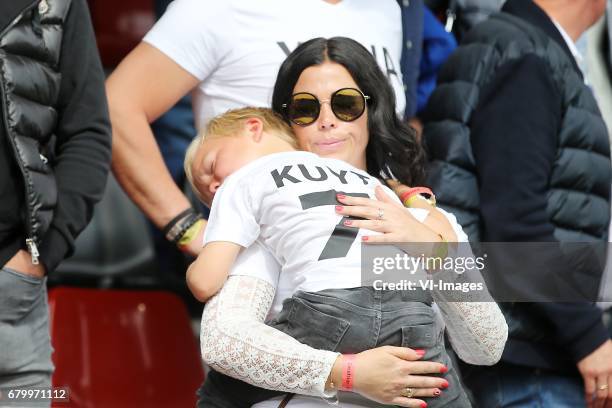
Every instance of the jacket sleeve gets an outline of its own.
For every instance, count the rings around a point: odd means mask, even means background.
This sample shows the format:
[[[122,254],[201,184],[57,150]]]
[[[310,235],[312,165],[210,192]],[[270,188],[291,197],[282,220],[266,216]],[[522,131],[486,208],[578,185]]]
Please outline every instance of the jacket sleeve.
[[[104,88],[104,77],[89,13],[85,0],[73,0],[65,21],[59,67],[62,77],[58,105],[58,122],[55,132],[57,138],[53,166],[57,182],[58,194],[57,205],[50,228],[43,237],[39,252],[40,257],[48,272],[53,271],[59,263],[73,252],[75,238],[84,228],[92,217],[94,204],[101,199],[105,189],[111,154],[111,131]]]

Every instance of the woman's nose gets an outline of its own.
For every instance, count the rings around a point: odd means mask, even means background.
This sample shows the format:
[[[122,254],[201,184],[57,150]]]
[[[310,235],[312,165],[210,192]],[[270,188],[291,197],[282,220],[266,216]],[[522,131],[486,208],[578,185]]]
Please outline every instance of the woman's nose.
[[[329,102],[321,102],[320,112],[318,120],[318,125],[320,130],[326,129],[337,128],[337,119],[332,110]]]

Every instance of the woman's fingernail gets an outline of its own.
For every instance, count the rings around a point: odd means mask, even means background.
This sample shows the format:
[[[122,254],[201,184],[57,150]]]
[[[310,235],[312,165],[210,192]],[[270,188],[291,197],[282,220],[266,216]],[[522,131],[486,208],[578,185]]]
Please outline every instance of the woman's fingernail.
[[[423,349],[416,349],[414,350],[419,356],[420,357],[421,357],[425,354],[425,350]]]
[[[434,396],[439,396],[441,393],[441,391],[439,390],[435,390],[433,393]]]
[[[366,236],[362,236],[362,241],[368,241],[368,238],[370,237]]]
[[[337,194],[337,198],[339,199],[343,199],[347,197],[343,194]]]
[[[440,373],[444,373],[448,372],[448,368],[445,366],[444,366],[440,369]]]
[[[336,211],[341,212],[343,210],[343,206],[337,206],[335,207]]]
[[[353,223],[352,222],[351,220],[345,220],[344,223],[344,225],[349,226]]]
[[[427,408],[428,405],[426,404],[428,403],[422,402],[421,404],[421,408]]]
[[[444,380],[444,381],[440,387],[445,389],[449,387],[449,385],[448,381]]]

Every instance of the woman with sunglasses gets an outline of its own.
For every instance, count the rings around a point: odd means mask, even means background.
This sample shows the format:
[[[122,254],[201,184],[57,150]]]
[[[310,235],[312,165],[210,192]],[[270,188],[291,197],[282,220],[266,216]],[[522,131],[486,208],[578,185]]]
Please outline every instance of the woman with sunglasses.
[[[214,368],[266,388],[322,396],[334,394],[340,388],[346,388],[354,373],[353,390],[371,400],[354,400],[355,406],[378,406],[373,401],[410,407],[428,406],[421,398],[425,397],[431,406],[443,406],[435,401],[440,396],[439,381],[428,362],[418,360],[422,357],[445,356],[441,347],[432,336],[426,339],[415,334],[424,327],[412,328],[413,336],[407,338],[429,349],[416,352],[408,348],[380,347],[362,352],[353,357],[345,356],[329,361],[329,354],[287,341],[286,337],[275,337],[272,328],[264,329],[261,324],[271,304],[273,291],[267,283],[249,278],[269,275],[264,281],[277,283],[276,311],[281,299],[291,297],[296,283],[282,281],[283,277],[273,276],[273,266],[250,255],[237,268],[220,294],[208,305],[203,318],[202,345]],[[310,40],[297,48],[281,66],[273,97],[273,107],[289,121],[302,147],[321,156],[341,159],[378,177],[390,178],[392,173],[399,181],[410,185],[418,182],[423,174],[423,155],[411,131],[396,116],[392,91],[369,52],[354,41],[344,38]],[[346,197],[343,203],[350,206],[338,206],[338,214],[365,218],[354,222],[356,227],[379,231],[386,235],[368,237],[368,242],[384,241],[399,242],[434,242],[448,236],[452,240],[459,236],[466,238],[454,220],[449,233],[449,223],[445,215],[431,208],[431,212],[438,221],[424,226],[390,200],[379,201]],[[470,316],[470,305],[465,302],[461,306],[446,304],[441,306],[452,339],[467,344],[457,344],[460,357],[476,364],[493,364],[498,359],[505,340],[507,328],[495,303],[475,305]],[[438,400],[454,407],[470,406],[456,382]],[[225,387],[226,381],[214,372],[209,375],[204,393],[219,395],[219,387]],[[296,397],[289,406],[327,405],[320,399]],[[234,400],[250,390],[237,384],[223,392]],[[227,407],[233,405],[209,399],[207,406]],[[281,398],[261,403],[261,406],[278,406]],[[228,356],[224,350],[237,348],[245,353]],[[311,311],[314,319],[327,317]],[[479,330],[476,335],[461,325]],[[453,323],[452,316],[461,316],[462,320]],[[343,407],[348,398],[343,395]]]

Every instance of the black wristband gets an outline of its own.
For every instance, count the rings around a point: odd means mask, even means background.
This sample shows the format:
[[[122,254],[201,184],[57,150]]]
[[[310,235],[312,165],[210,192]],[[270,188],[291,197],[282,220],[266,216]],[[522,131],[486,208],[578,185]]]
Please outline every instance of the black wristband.
[[[196,213],[191,207],[183,211],[173,218],[163,227],[162,232],[163,234],[167,236],[171,229],[182,219],[191,214],[196,214]]]
[[[168,240],[176,244],[177,244],[184,235],[188,229],[192,227],[196,222],[203,218],[202,214],[197,213],[193,213],[181,219],[169,233],[166,237]]]

